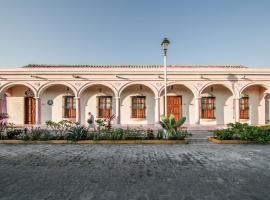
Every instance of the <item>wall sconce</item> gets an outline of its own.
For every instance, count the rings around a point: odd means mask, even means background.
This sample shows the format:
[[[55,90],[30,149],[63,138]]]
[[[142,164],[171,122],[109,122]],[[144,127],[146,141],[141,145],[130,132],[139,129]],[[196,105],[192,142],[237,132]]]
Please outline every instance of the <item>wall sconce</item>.
[[[212,87],[211,86],[210,91],[213,92],[214,88]]]
[[[80,78],[80,76],[78,75],[72,75],[73,78]]]
[[[141,91],[143,89],[142,85],[140,85],[139,88]]]

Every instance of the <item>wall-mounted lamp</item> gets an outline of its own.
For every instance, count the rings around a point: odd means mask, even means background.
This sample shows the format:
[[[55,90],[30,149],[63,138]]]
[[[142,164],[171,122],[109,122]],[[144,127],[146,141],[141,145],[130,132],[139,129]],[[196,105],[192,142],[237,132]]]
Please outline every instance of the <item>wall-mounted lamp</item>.
[[[72,75],[73,78],[82,78],[78,75]]]

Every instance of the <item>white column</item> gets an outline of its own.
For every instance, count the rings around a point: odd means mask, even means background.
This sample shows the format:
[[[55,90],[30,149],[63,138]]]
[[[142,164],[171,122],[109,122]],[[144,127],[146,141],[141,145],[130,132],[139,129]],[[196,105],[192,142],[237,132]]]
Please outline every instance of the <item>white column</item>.
[[[160,120],[160,97],[156,98],[155,99],[155,123],[158,124],[159,124]]]
[[[200,123],[200,119],[201,105],[201,98],[199,97],[200,98],[195,98],[195,124],[199,125]]]
[[[165,96],[164,101],[165,105],[164,106],[164,114],[167,118],[167,54],[165,50],[164,55],[164,98]]]
[[[116,112],[116,119],[115,117],[116,121],[116,124],[119,125],[120,123],[120,97],[115,97],[116,109],[115,108]]]
[[[234,101],[234,114],[235,122],[240,122],[240,99],[239,98],[235,98]]]
[[[258,109],[259,116],[257,117],[259,117],[258,122],[259,125],[264,125],[266,120],[266,114],[265,110],[267,109],[265,109],[266,105],[266,98],[265,100],[266,94],[263,94],[261,98],[261,99]]]
[[[41,123],[41,102],[39,97],[35,97],[35,107],[36,105],[35,110],[35,117],[36,125],[42,124]]]
[[[76,111],[76,121],[77,123],[81,123],[80,119],[81,115],[80,108],[80,97],[75,97]]]

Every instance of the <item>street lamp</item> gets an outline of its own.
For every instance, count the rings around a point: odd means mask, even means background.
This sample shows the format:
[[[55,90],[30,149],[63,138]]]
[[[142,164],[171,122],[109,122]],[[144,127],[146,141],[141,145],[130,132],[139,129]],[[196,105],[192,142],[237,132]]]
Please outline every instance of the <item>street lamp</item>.
[[[164,56],[164,92],[165,100],[164,98],[165,102],[164,114],[167,118],[167,50],[170,43],[170,41],[166,38],[164,38],[161,44],[163,50]]]

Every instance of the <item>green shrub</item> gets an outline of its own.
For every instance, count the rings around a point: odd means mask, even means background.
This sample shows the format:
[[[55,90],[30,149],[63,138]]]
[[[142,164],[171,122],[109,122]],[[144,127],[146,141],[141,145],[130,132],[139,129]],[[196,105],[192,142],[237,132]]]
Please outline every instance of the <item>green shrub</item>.
[[[164,138],[163,134],[164,136],[164,130],[160,129],[157,131],[157,139],[163,139]]]
[[[84,140],[86,137],[88,130],[83,126],[78,125],[73,127],[72,127],[68,129],[66,136],[66,139],[69,140],[73,141]]]
[[[229,123],[227,129],[218,130],[214,131],[214,136],[221,140],[239,139],[244,140],[248,140],[253,141],[257,143],[262,143],[260,144],[267,143],[269,140],[270,142],[270,131],[268,127],[267,126],[263,127],[258,127],[249,125],[245,123],[245,124],[238,123],[232,124],[234,123]]]
[[[124,130],[124,132],[123,139],[130,140],[134,140],[147,139],[147,133],[142,131],[143,130],[133,129],[128,129]]]
[[[18,136],[23,133],[23,130],[21,129],[10,129],[12,130],[7,130],[6,133],[6,138],[9,139],[17,139]]]
[[[147,132],[147,139],[155,139],[155,135],[153,130],[151,129],[147,129],[146,134]]]
[[[232,131],[229,129],[223,129],[219,130],[215,130],[214,132],[214,136],[221,140],[229,140],[233,139],[233,133],[234,135],[233,131]]]
[[[178,129],[183,125],[186,120],[186,117],[182,117],[180,120],[176,121],[175,117],[172,113],[169,117],[167,117],[163,115],[162,114],[160,123],[162,127],[165,131],[163,135],[163,137],[164,135],[166,140],[167,138],[168,137],[174,137]]]
[[[21,134],[17,137],[20,141],[21,140],[27,141],[31,140],[31,139],[30,135],[25,132]]]
[[[183,140],[188,137],[192,136],[192,134],[187,132],[186,130],[177,130],[174,135],[170,136],[169,135],[169,139],[174,140]]]

